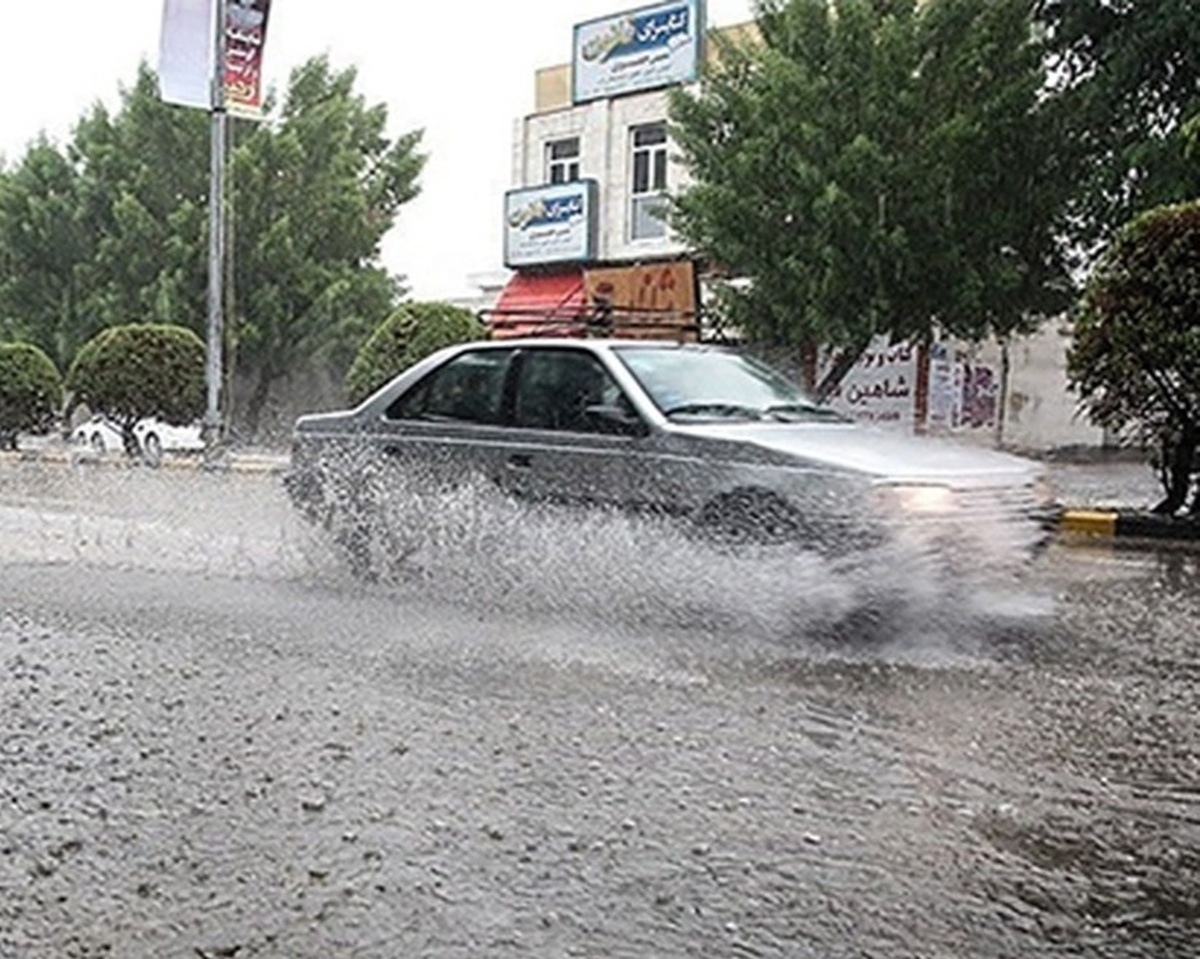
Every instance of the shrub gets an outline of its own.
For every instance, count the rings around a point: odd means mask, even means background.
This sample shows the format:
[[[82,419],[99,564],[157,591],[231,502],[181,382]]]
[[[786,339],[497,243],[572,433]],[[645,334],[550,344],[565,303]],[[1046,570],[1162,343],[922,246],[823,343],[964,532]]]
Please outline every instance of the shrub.
[[[1200,438],[1200,205],[1199,201],[1157,208],[1140,216],[1121,229],[1094,272],[1086,289],[1069,358],[1069,376],[1072,387],[1079,392],[1090,420],[1112,430],[1129,430],[1156,447],[1166,498],[1154,509],[1166,513],[1176,512],[1186,501]],[[1192,510],[1200,513],[1200,492],[1192,504]]]
[[[439,349],[453,344],[486,338],[488,330],[470,310],[444,303],[428,302],[410,302],[401,305],[375,329],[359,350],[346,376],[345,385],[351,403],[359,403],[397,374]]]
[[[18,434],[23,431],[45,433],[52,427],[63,403],[63,385],[61,375],[48,355],[37,346],[26,343],[0,343],[0,446],[16,450]]]
[[[122,428],[127,452],[133,454],[138,451],[132,428],[142,418],[155,417],[176,425],[192,423],[204,413],[206,345],[195,333],[185,327],[163,324],[131,324],[104,329],[81,347],[68,373],[66,386],[74,395],[73,402],[86,404],[94,413],[103,414]]]

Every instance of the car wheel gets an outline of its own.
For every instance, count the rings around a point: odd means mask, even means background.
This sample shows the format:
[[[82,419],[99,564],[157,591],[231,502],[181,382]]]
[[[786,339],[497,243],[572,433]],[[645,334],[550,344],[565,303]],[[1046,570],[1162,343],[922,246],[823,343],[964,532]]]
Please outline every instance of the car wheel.
[[[97,431],[91,434],[89,438],[90,447],[97,453],[104,453],[106,448],[102,434]]]
[[[701,508],[696,517],[697,525],[704,533],[720,542],[736,545],[743,544],[770,544],[794,541],[800,537],[805,528],[798,511],[779,496],[769,491],[746,489],[720,495]]]
[[[142,452],[143,458],[149,465],[156,466],[161,463],[163,455],[163,450],[161,441],[156,433],[150,432],[143,438],[142,445]]]

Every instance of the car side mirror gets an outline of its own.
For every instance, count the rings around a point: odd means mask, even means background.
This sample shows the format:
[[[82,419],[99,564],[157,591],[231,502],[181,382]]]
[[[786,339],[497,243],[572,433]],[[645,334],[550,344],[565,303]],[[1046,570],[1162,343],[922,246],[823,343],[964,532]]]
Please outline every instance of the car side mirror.
[[[584,412],[589,418],[605,427],[605,431],[634,436],[644,435],[647,431],[643,422],[640,417],[620,405],[595,404],[586,406]]]

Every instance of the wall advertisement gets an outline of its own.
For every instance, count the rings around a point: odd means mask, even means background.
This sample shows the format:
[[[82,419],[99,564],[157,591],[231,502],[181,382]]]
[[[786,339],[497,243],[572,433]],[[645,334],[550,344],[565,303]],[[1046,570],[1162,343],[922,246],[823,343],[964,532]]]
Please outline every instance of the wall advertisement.
[[[877,335],[829,398],[829,405],[845,415],[862,422],[900,428],[910,431],[914,429],[917,417],[917,387],[920,359],[918,347],[906,342],[891,344],[887,335]]]
[[[576,104],[653,88],[694,81],[698,77],[704,28],[704,9],[702,0],[672,0],[579,24],[574,29],[572,64],[572,96]]]
[[[830,397],[829,405],[843,414],[861,422],[913,432],[922,431],[933,433],[962,432],[995,428],[999,414],[1000,377],[996,369],[964,352],[951,349],[946,343],[934,342],[926,348],[906,342],[892,343],[886,335],[876,336]]]

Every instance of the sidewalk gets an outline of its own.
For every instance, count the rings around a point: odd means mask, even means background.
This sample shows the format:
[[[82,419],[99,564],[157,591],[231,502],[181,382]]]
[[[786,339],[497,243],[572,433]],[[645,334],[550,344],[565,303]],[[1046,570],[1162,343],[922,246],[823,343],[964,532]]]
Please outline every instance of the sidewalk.
[[[69,443],[58,437],[40,437],[22,436],[18,452],[6,450],[0,451],[0,463],[37,462],[73,465],[102,464],[110,467],[123,468],[200,469],[222,471],[282,473],[286,470],[289,461],[288,452],[259,448],[232,449],[220,452],[209,462],[202,453],[164,451],[162,462],[157,466],[153,466],[140,459],[132,459],[120,451],[97,452],[86,446]]]

